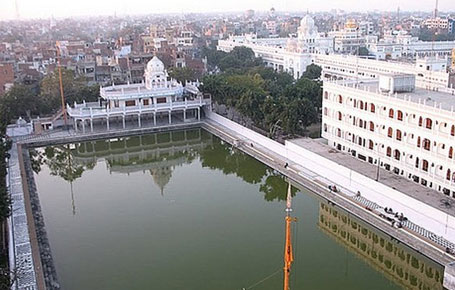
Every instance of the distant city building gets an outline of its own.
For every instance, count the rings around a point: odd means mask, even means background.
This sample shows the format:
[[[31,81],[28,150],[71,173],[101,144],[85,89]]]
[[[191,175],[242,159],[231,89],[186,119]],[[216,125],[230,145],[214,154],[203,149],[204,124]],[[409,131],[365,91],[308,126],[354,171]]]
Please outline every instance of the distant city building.
[[[436,30],[447,30],[449,25],[449,20],[446,18],[434,17],[436,18],[430,18],[423,21],[423,25],[425,26],[429,29]]]
[[[343,29],[336,31],[332,31],[328,34],[334,38],[334,51],[338,53],[349,54],[358,54],[359,47],[365,47],[365,38],[362,34],[358,25],[354,20],[348,20],[345,24]],[[365,26],[366,32],[368,32],[369,27]]]
[[[4,93],[13,85],[14,81],[14,69],[13,64],[9,63],[0,63],[0,96]]]

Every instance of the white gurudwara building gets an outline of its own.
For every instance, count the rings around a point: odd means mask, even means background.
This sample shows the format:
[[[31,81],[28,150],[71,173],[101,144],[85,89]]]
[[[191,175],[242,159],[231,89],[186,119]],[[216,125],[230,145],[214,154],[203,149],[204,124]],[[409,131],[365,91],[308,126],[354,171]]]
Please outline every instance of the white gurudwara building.
[[[301,20],[298,30],[297,37],[283,38],[259,38],[251,34],[239,36],[231,36],[225,40],[219,40],[217,49],[222,51],[229,52],[238,46],[245,46],[251,48],[254,52],[256,57],[261,57],[267,67],[271,67],[276,70],[289,73],[296,79],[300,78],[307,66],[312,63],[312,54],[328,54],[333,52],[333,38],[322,33],[319,33],[313,19],[309,15],[305,15]]]
[[[198,90],[199,82],[187,82],[183,84],[169,77],[163,63],[158,57],[154,56],[148,63],[145,71],[143,83],[120,85],[114,85],[100,88],[100,102],[76,104],[72,107],[67,104],[67,111],[74,123],[74,127],[76,131],[81,130],[84,132],[88,129],[93,132],[94,124],[101,124],[105,125],[107,130],[113,125],[119,126],[124,129],[126,128],[126,121],[139,128],[143,126],[145,122],[152,123],[156,126],[159,121],[164,119],[166,123],[172,124],[173,120],[184,122],[191,118],[200,120],[201,116],[201,109],[205,106],[211,106],[211,101],[210,97],[205,96]]]

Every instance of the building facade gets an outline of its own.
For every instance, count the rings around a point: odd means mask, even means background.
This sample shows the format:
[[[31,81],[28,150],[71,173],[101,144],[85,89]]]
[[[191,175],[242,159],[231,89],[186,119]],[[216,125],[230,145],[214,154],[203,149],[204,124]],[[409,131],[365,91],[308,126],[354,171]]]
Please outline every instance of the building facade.
[[[447,92],[436,92],[410,86],[407,91],[391,88],[386,92],[381,85],[382,79],[359,82],[351,81],[324,82],[323,100],[322,137],[328,140],[328,144],[338,149],[349,153],[362,160],[379,166],[411,180],[450,196],[455,197],[455,115],[454,109],[455,103],[455,89]],[[391,82],[399,83],[402,76],[398,75],[397,79]],[[396,74],[382,77],[395,78]]]

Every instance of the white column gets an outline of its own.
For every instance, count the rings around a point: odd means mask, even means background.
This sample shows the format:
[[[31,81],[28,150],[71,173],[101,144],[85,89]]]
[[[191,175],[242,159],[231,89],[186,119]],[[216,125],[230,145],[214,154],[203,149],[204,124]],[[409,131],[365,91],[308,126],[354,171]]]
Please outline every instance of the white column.
[[[141,114],[138,114],[138,125],[140,129],[141,127]]]
[[[154,126],[156,126],[156,112],[154,112],[153,115]]]
[[[76,133],[78,131],[77,124],[77,120],[75,117],[74,122],[74,127]]]
[[[198,120],[200,120],[200,108],[196,109],[198,110]]]
[[[125,129],[125,115],[122,116],[122,121],[123,129]]]
[[[109,116],[105,119],[107,119],[107,130],[109,131],[110,130],[109,117]]]
[[[183,113],[184,123],[186,120],[186,111],[184,108]]]
[[[82,130],[84,134],[85,132],[85,119],[83,119],[82,122]]]
[[[171,111],[169,111],[169,123],[170,125],[172,121],[171,118]]]
[[[90,122],[91,133],[92,131],[93,133],[93,120],[91,117]]]

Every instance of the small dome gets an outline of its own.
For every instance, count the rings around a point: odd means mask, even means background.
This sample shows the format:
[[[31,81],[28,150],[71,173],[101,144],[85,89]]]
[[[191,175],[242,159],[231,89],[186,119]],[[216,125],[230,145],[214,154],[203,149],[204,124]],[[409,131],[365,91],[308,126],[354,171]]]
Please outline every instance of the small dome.
[[[304,27],[308,27],[310,28],[314,27],[314,20],[308,15],[306,15],[301,19],[300,26]]]
[[[156,56],[154,56],[147,64],[147,71],[150,72],[164,72],[164,65],[162,61]]]
[[[305,38],[315,36],[313,35],[317,34],[317,28],[315,25],[315,23],[312,17],[308,15],[307,15],[301,19],[300,26],[298,29],[298,34],[300,39],[304,39]]]

